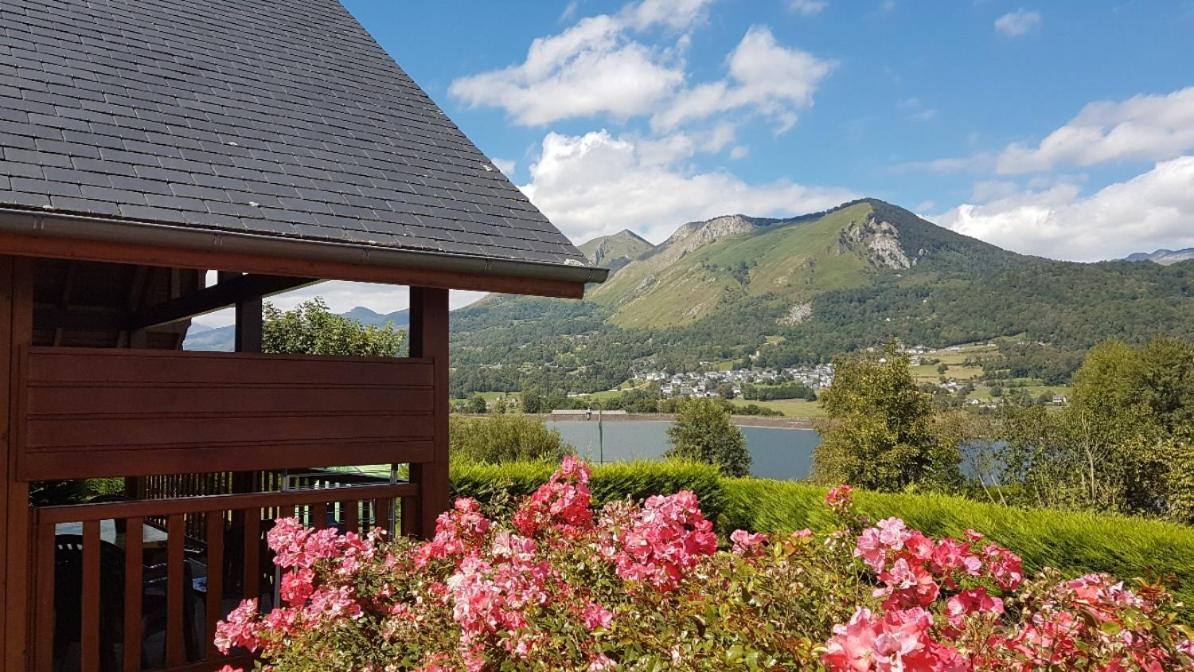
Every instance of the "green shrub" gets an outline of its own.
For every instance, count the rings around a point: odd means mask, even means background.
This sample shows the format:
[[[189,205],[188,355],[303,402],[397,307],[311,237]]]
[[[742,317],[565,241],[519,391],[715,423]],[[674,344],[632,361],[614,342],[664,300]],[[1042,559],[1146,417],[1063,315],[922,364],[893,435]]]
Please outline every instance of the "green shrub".
[[[471,418],[451,417],[449,427],[449,442],[452,459],[470,462],[498,463],[522,461],[547,461],[555,465],[566,455],[575,453],[572,447],[563,441],[558,431],[547,428],[541,419],[519,414],[501,414],[483,418]]]
[[[695,460],[719,466],[723,474],[730,476],[744,476],[748,474],[752,459],[741,431],[732,423],[730,408],[711,399],[692,399],[681,402],[674,424],[666,431],[672,444],[666,453],[667,457]]]
[[[1020,553],[1030,573],[1051,565],[1069,576],[1095,571],[1122,577],[1147,576],[1171,576],[1178,581],[1176,591],[1187,610],[1190,619],[1194,619],[1194,528],[1168,523],[1121,516],[1007,507],[941,495],[888,494],[855,492],[856,510],[873,520],[895,516],[932,536],[958,536],[969,527]],[[835,520],[821,503],[826,489],[806,484],[756,479],[722,479],[725,501],[721,522],[722,530],[743,529],[771,532],[785,532],[808,527],[818,530],[832,529]]]
[[[636,462],[593,465],[590,484],[593,500],[597,505],[628,498],[639,502],[651,496],[672,494],[681,490],[691,490],[698,496],[703,513],[712,521],[721,515],[725,499],[717,467],[699,463],[679,461],[657,462]],[[528,496],[549,479],[557,465],[547,462],[500,464],[453,464],[451,470],[451,497],[471,497],[481,502],[488,512],[495,514],[510,514],[521,499]]]

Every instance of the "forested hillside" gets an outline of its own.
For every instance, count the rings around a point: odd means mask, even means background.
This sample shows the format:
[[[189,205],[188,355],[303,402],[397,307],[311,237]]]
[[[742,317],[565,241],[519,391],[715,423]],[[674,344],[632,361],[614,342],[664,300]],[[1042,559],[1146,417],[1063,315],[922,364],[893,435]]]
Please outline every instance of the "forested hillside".
[[[935,347],[1011,335],[1047,343],[1060,352],[1077,352],[1111,336],[1135,343],[1157,334],[1194,338],[1194,260],[1163,266],[1124,261],[1083,264],[1019,255],[938,227],[902,209],[877,200],[862,200],[827,211],[785,221],[734,216],[687,224],[667,241],[620,268],[605,285],[593,288],[584,302],[496,296],[453,314],[454,389],[458,394],[478,390],[515,390],[527,382],[572,391],[604,390],[625,380],[635,367],[693,370],[702,362],[752,359],[757,366],[776,366],[827,361],[833,354],[892,341]]]

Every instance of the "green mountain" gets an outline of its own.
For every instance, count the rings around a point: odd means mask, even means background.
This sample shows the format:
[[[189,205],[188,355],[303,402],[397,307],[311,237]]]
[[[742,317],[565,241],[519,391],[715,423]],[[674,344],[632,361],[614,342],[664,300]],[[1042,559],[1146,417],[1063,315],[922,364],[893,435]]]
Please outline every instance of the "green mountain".
[[[605,284],[591,288],[584,302],[498,296],[453,313],[455,385],[460,389],[514,389],[527,384],[557,385],[576,392],[608,388],[624,380],[635,368],[658,367],[685,370],[711,360],[739,360],[757,352],[756,364],[774,366],[823,361],[840,352],[892,341],[937,347],[1018,334],[1074,351],[1113,336],[1134,342],[1161,333],[1194,338],[1194,260],[1165,266],[1124,261],[1084,264],[1019,255],[945,229],[882,201],[867,198],[824,212],[784,220],[729,216],[682,225],[668,240],[622,266]]]
[[[588,241],[578,246],[579,250],[594,264],[608,268],[615,271],[652,250],[654,246],[648,241],[631,231],[625,229],[620,232],[607,236],[602,236]]]

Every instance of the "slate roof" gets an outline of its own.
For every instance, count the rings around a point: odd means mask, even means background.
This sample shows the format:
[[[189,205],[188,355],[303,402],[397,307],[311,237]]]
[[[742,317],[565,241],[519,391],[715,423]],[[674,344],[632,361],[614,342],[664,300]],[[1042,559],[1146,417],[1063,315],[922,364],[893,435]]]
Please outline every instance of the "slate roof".
[[[187,227],[556,265],[588,265],[581,253],[507,180],[336,0],[0,0],[0,204]]]

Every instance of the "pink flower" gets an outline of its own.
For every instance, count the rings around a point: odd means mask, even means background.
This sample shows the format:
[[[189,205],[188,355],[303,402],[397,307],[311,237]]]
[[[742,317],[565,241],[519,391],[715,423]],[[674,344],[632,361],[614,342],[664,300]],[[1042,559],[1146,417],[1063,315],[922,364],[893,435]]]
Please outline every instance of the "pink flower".
[[[751,533],[740,529],[734,531],[730,537],[733,544],[732,552],[737,555],[745,557],[756,557],[763,554],[763,546],[768,540],[767,535],[759,533]]]
[[[604,654],[599,654],[591,660],[587,670],[590,672],[604,672],[617,669],[616,663]]]
[[[717,541],[712,524],[702,516],[695,494],[690,491],[682,491],[667,497],[656,496],[648,498],[641,510],[624,523],[623,527],[605,530],[611,537],[599,543],[605,550],[602,554],[614,560],[617,572],[624,580],[649,583],[664,592],[674,589],[688,572],[704,557],[715,553]]]
[[[258,616],[258,606],[256,598],[243,601],[228,614],[227,618],[218,623],[215,631],[214,642],[217,648],[222,653],[227,655],[233,647],[239,647],[255,653],[261,646],[256,620]]]
[[[315,575],[314,571],[306,567],[301,567],[284,573],[281,578],[280,596],[283,601],[291,605],[296,605],[306,600],[313,593]]]
[[[568,455],[561,466],[551,477],[549,482],[540,487],[514,514],[513,525],[523,536],[532,537],[545,530],[554,530],[566,538],[575,537],[592,529],[593,522],[590,492],[588,486],[590,471],[586,464]]]
[[[879,529],[879,540],[881,544],[890,549],[896,551],[900,550],[904,547],[904,543],[910,538],[911,534],[907,529],[906,525],[902,519],[891,517],[878,522],[876,527]]]
[[[886,549],[880,539],[879,532],[876,528],[868,528],[861,533],[858,539],[853,553],[854,557],[861,558],[866,565],[876,572],[881,572],[885,564]]]
[[[587,629],[591,631],[600,628],[606,628],[612,623],[613,617],[613,613],[601,605],[590,601],[581,612],[581,619]]]
[[[243,668],[235,668],[230,665],[226,664],[217,672],[244,672]]]
[[[461,560],[466,554],[482,548],[491,525],[490,521],[484,517],[477,502],[469,498],[460,498],[455,501],[453,509],[441,514],[437,519],[435,536],[415,552],[414,557],[415,566],[421,569],[433,560],[444,559]]]
[[[852,487],[843,483],[829,490],[824,499],[825,504],[832,510],[840,515],[847,513],[852,506]]]
[[[303,610],[303,616],[306,621],[313,622],[323,621],[328,622],[344,618],[355,619],[362,616],[362,608],[357,602],[352,588],[348,586],[340,586],[333,588],[325,586],[321,586],[312,593],[308,604]]]
[[[1002,599],[990,596],[985,589],[980,587],[963,591],[949,598],[946,603],[946,615],[951,624],[955,627],[961,627],[966,616],[973,614],[982,614],[996,616],[1003,615],[1004,607]]]
[[[1023,581],[1022,564],[1021,558],[1014,553],[995,544],[989,544],[981,550],[987,565],[987,570],[991,577],[1005,590],[1013,590],[1019,587]]]
[[[910,563],[906,558],[899,558],[891,566],[889,570],[880,574],[879,578],[886,584],[886,588],[881,592],[890,595],[884,603],[884,609],[926,607],[936,600],[940,589],[930,573],[919,564]]]
[[[829,669],[836,671],[866,672],[872,669],[872,665],[875,655],[874,648],[877,635],[877,620],[869,609],[859,607],[846,625],[834,626],[834,635],[827,644],[827,652],[824,657],[824,662]]]

